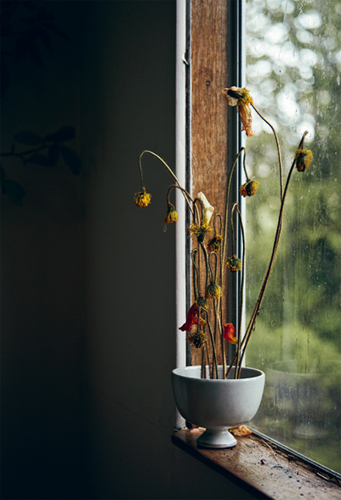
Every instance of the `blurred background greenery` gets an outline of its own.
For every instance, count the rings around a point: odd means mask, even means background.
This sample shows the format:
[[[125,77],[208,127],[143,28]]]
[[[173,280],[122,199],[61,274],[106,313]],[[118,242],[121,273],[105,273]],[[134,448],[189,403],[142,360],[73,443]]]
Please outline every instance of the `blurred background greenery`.
[[[285,178],[291,164],[302,133],[308,130],[305,146],[313,151],[313,160],[307,172],[294,172],[285,211],[283,232],[277,259],[247,356],[247,364],[265,370],[267,377],[265,392],[261,408],[253,424],[255,428],[303,454],[336,471],[341,472],[340,441],[341,403],[341,364],[340,263],[341,245],[340,222],[341,113],[340,109],[341,69],[341,2],[337,0],[246,0],[246,83],[256,106],[276,128],[282,149]],[[261,183],[256,196],[246,200],[247,261],[246,266],[246,322],[252,311],[271,252],[279,208],[279,189],[276,145],[270,128],[254,115],[254,136],[246,141],[248,174]]]

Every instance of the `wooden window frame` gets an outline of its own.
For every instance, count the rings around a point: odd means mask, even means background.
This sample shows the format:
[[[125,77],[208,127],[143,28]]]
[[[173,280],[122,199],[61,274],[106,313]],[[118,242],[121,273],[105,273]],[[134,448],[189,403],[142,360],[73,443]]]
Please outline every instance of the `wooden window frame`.
[[[204,192],[217,212],[224,213],[224,196],[220,195],[226,191],[228,167],[232,163],[244,140],[239,132],[236,109],[230,109],[219,95],[224,87],[234,85],[243,86],[243,20],[242,11],[245,1],[211,0],[177,0],[177,77],[176,164],[177,176],[190,193]],[[185,217],[182,224],[178,224],[176,236],[177,240],[176,252],[177,258],[177,323],[180,324],[192,302],[191,285],[190,243],[186,237]],[[198,353],[189,349],[182,335],[176,332],[177,367],[187,364],[200,364]],[[238,328],[238,303],[236,308],[232,297],[238,297],[239,275],[229,277],[228,287],[231,292],[223,295],[231,298],[229,303],[222,304],[225,312],[228,308],[230,321]],[[184,214],[186,210],[181,194],[177,192],[177,205]],[[231,186],[235,194],[232,198],[237,200],[242,205],[237,187],[239,179]],[[189,222],[189,214],[187,213],[187,225]],[[183,355],[187,348],[186,359]],[[230,348],[230,357],[234,355]]]

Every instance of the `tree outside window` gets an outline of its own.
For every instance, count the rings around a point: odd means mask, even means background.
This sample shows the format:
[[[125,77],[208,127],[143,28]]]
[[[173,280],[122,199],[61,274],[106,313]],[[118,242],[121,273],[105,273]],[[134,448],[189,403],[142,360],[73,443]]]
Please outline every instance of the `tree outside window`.
[[[246,29],[246,85],[259,108],[276,129],[280,138],[284,168],[290,165],[300,136],[307,129],[306,146],[313,151],[313,161],[304,176],[297,175],[293,180],[286,210],[280,249],[259,320],[248,351],[247,364],[266,370],[267,383],[262,406],[253,424],[255,428],[303,454],[336,471],[341,472],[340,448],[341,388],[341,337],[340,288],[341,278],[340,190],[341,118],[340,101],[341,79],[341,3],[336,0],[247,0],[245,7]],[[247,312],[252,307],[270,254],[279,204],[276,149],[270,128],[255,116],[253,129],[256,135],[247,141],[247,169],[260,182],[259,191],[247,208],[247,273],[246,298]]]

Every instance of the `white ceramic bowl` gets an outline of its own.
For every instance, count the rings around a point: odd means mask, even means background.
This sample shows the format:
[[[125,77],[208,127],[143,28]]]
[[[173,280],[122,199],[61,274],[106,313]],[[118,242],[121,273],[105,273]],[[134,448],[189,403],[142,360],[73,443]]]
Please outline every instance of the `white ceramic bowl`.
[[[228,429],[233,428],[246,423],[252,419],[258,410],[262,397],[264,388],[265,376],[261,370],[245,367],[241,369],[241,379],[234,379],[234,368],[230,373],[228,379],[200,379],[201,366],[189,366],[172,370],[172,384],[175,401],[181,415],[188,421],[200,427],[207,428],[197,441],[198,445],[211,448],[227,448],[235,446],[237,442]],[[221,377],[222,367],[219,367],[219,374]]]

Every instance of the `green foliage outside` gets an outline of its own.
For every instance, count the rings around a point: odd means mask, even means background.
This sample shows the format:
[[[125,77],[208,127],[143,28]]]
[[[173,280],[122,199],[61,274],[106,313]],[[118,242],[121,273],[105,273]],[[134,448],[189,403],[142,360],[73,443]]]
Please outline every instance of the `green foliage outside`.
[[[281,143],[285,174],[290,166],[302,133],[308,130],[305,146],[313,151],[313,160],[307,172],[294,172],[285,211],[283,232],[278,255],[247,356],[247,364],[266,370],[267,382],[263,404],[253,424],[261,431],[330,468],[341,472],[340,448],[341,386],[341,321],[340,302],[341,270],[340,194],[341,118],[340,101],[341,89],[341,4],[336,0],[294,1],[288,0],[247,0],[246,5],[247,53],[247,84],[256,106],[275,127]],[[247,266],[246,321],[250,315],[270,256],[279,206],[278,168],[275,142],[270,130],[254,117],[255,136],[246,141],[248,170],[260,184],[257,195],[246,201]]]

